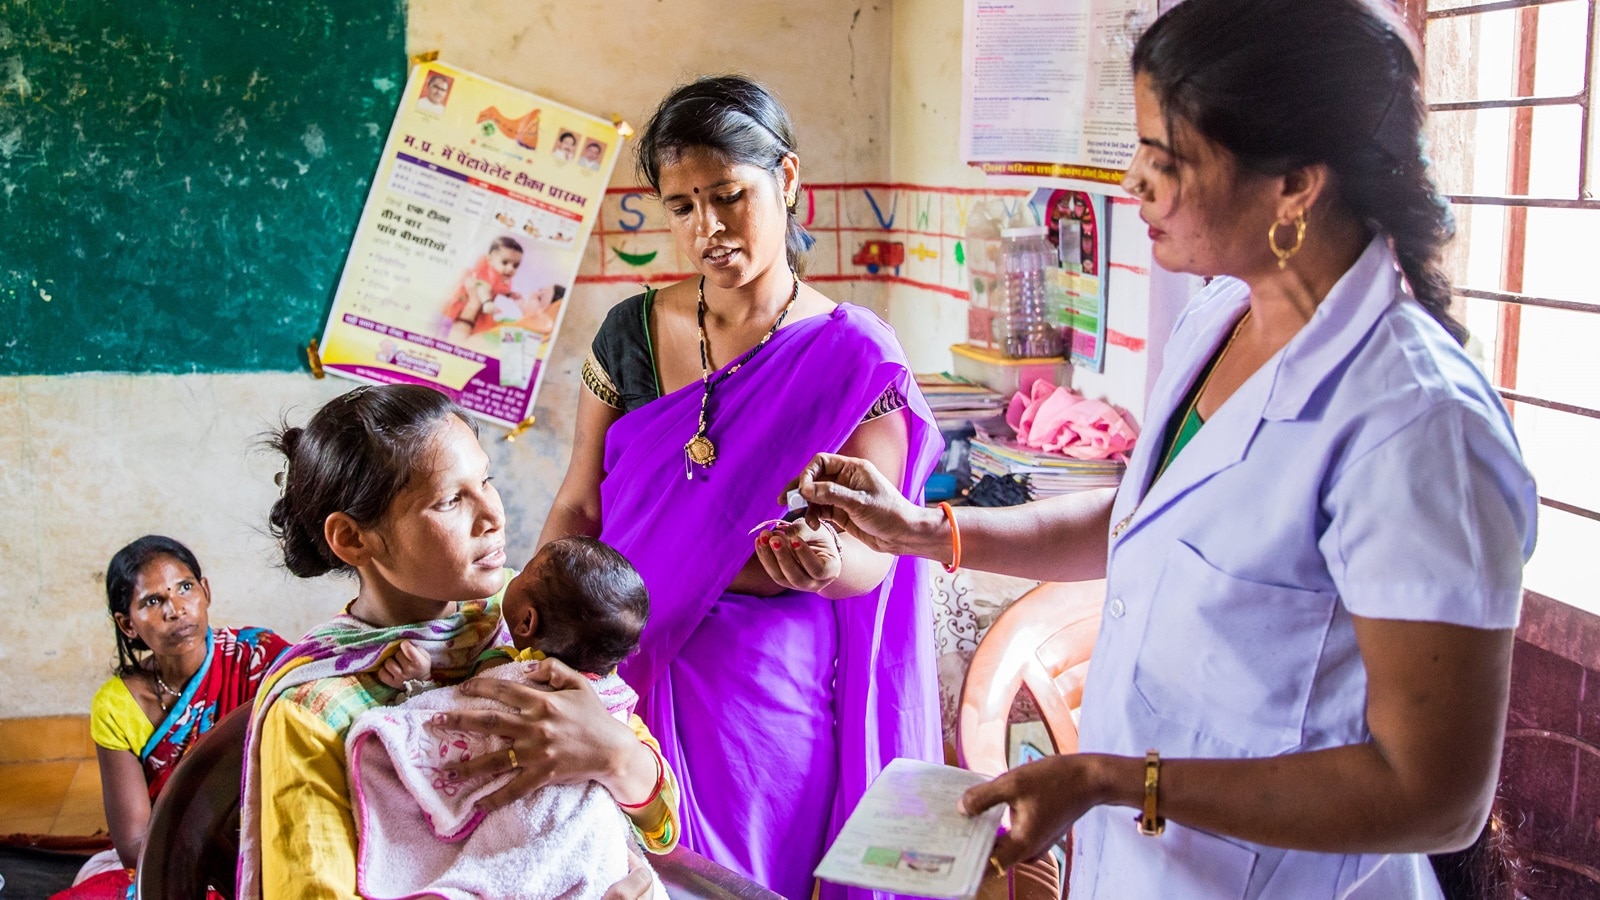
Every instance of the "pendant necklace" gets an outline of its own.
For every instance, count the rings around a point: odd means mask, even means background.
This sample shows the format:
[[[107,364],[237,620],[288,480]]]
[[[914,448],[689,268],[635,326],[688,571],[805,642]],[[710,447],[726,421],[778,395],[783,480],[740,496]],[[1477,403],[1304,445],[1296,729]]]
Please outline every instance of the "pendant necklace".
[[[704,291],[705,277],[700,278],[698,293],[697,318],[699,333],[699,345],[704,389],[696,434],[685,446],[686,462],[686,478],[693,479],[690,464],[708,467],[716,461],[716,448],[708,436],[708,405],[713,389],[736,372],[767,344],[785,319],[797,298],[800,285],[798,276],[791,272],[794,284],[788,301],[764,336],[756,344],[713,382],[709,362],[708,338],[705,322],[707,307]]]

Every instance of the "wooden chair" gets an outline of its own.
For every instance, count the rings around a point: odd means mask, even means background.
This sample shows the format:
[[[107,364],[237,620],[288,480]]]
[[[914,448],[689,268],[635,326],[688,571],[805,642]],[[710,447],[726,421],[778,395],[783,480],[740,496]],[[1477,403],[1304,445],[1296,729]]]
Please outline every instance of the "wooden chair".
[[[250,713],[249,706],[232,711],[190,748],[173,772],[153,808],[146,840],[138,865],[137,896],[142,900],[197,900],[206,896],[207,884],[227,898],[234,897],[240,821],[239,805],[244,739]],[[780,896],[741,875],[682,847],[666,855],[649,858],[672,900],[781,900]]]
[[[1008,769],[1007,738],[1009,714],[1016,695],[1025,684],[1038,705],[1056,753],[1073,753],[1078,748],[1078,729],[1072,713],[1081,705],[1084,677],[1100,623],[1105,584],[1102,580],[1072,583],[1045,583],[1023,595],[999,616],[979,644],[962,684],[956,730],[958,759],[966,769],[994,776]],[[1062,896],[1066,886],[1055,863],[1031,859],[1015,865],[1005,878],[990,877],[981,884],[977,900],[1045,900]]]

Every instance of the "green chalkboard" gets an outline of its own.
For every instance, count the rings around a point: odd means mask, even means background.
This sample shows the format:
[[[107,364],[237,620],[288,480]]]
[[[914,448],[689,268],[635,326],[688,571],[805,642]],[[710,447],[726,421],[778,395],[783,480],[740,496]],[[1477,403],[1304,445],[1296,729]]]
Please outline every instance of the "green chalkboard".
[[[319,332],[405,79],[405,0],[0,0],[0,375],[84,372],[205,372],[289,370],[305,366],[303,345]]]

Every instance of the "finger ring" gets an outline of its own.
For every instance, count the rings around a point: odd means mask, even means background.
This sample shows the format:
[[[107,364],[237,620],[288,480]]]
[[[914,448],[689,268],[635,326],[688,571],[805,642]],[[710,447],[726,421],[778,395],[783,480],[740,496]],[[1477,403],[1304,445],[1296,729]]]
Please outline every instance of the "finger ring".
[[[510,766],[513,770],[519,768],[519,764],[517,758],[514,747],[508,747],[508,758]]]

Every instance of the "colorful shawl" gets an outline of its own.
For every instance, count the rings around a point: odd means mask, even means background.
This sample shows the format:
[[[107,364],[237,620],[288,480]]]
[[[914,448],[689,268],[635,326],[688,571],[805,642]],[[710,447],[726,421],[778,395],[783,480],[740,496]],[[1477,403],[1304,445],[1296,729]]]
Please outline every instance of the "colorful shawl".
[[[260,727],[270,706],[289,689],[321,679],[374,671],[393,653],[401,640],[408,640],[429,654],[433,664],[432,679],[448,685],[471,677],[480,659],[497,647],[511,642],[502,622],[498,596],[466,603],[454,614],[440,619],[400,626],[376,627],[344,613],[317,627],[282,655],[268,673],[257,697],[247,737],[241,809],[241,835],[237,899],[258,900],[261,895],[260,872],[261,862]],[[323,717],[337,716],[345,723],[362,710],[329,708]]]
[[[171,709],[139,753],[152,803],[161,791],[178,761],[198,737],[211,729],[220,718],[235,708],[253,700],[269,667],[289,645],[282,637],[262,628],[247,627],[236,630],[217,628],[208,630],[205,658],[199,670],[188,680]]]
[[[718,448],[714,466],[686,471],[683,446],[695,433],[703,389],[697,382],[624,415],[608,430],[601,490],[602,537],[636,565],[651,593],[651,613],[638,653],[623,664],[621,674],[641,695],[639,713],[658,740],[683,789],[683,839],[692,848],[790,897],[811,894],[811,870],[872,779],[894,757],[941,760],[931,610],[914,560],[899,559],[877,590],[838,602],[799,592],[759,599],[724,593],[753,551],[750,527],[782,513],[781,490],[818,451],[838,451],[885,389],[893,384],[907,400],[909,443],[902,493],[920,503],[922,485],[939,457],[943,443],[891,330],[866,309],[842,304],[832,312],[781,328],[762,351],[716,389],[710,405],[710,436]]]

